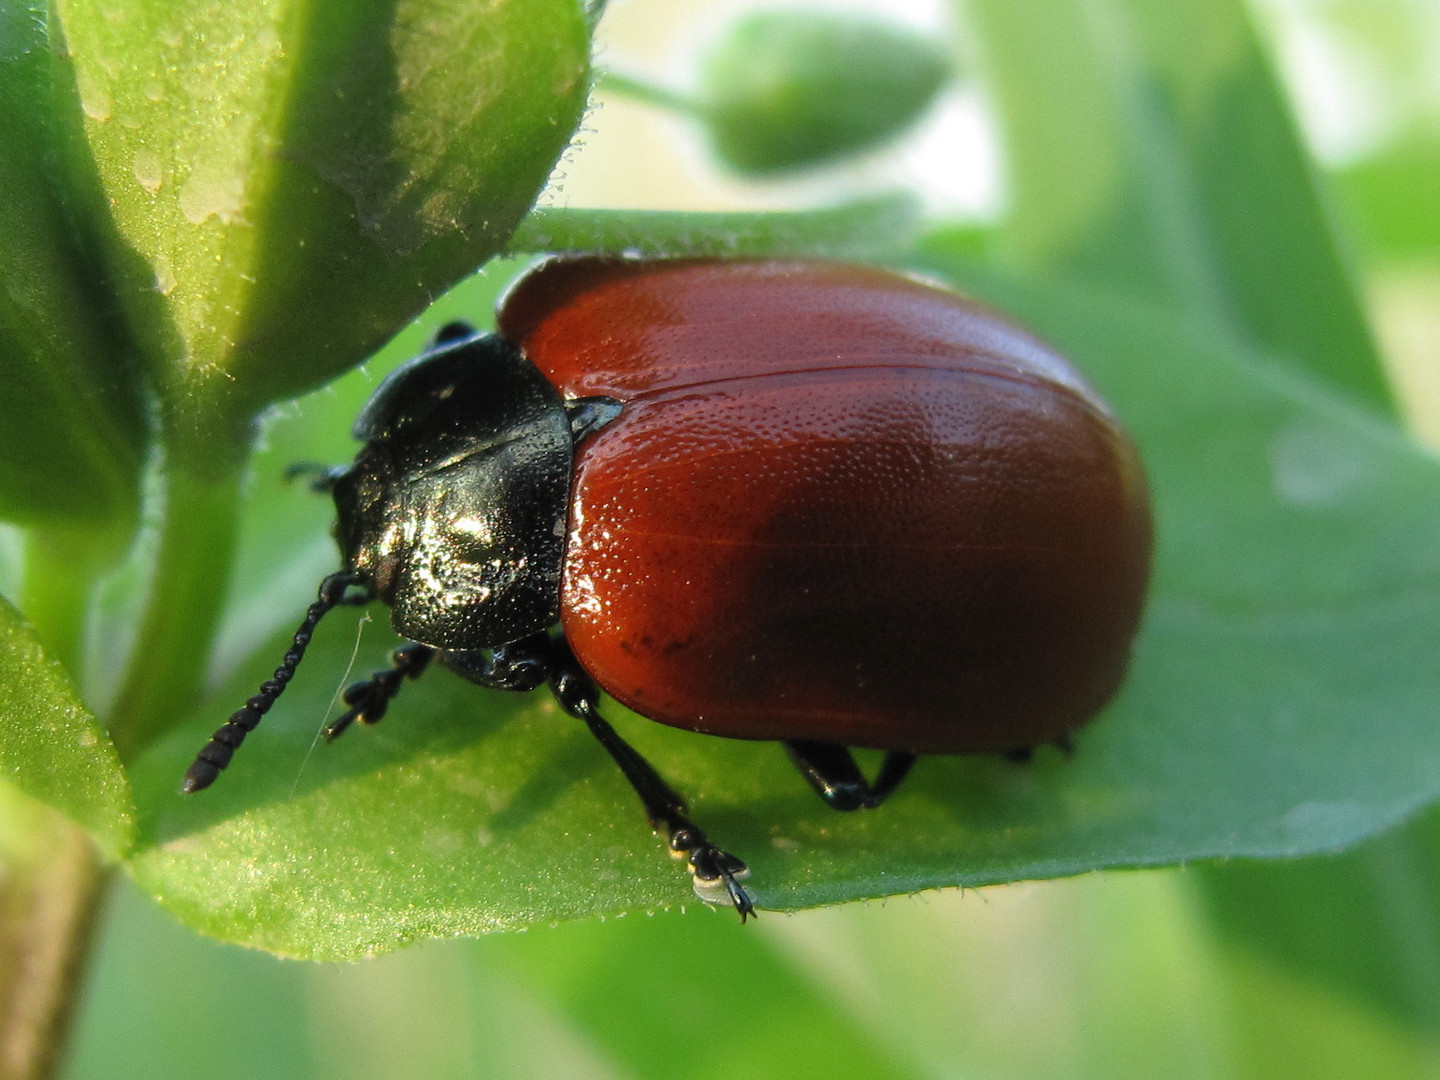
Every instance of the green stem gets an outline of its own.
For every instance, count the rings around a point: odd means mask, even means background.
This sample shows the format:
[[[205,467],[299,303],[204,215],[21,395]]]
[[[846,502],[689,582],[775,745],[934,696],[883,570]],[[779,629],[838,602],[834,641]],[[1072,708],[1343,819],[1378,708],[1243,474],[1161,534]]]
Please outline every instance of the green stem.
[[[826,207],[796,211],[699,212],[553,208],[534,210],[519,226],[509,242],[511,252],[554,252],[577,251],[618,254],[632,251],[669,257],[717,256],[762,258],[795,256],[882,258],[907,250],[919,229],[919,207],[913,198],[902,193],[859,199]]]
[[[107,558],[86,533],[61,529],[45,530],[36,529],[27,533],[25,540],[25,571],[18,604],[39,636],[48,656],[65,667],[77,684],[82,685],[86,626],[91,597],[97,580],[108,564]]]
[[[688,116],[699,116],[705,111],[703,104],[672,89],[654,84],[642,79],[603,68],[599,73],[596,82],[597,89],[607,92],[614,92],[632,99]]]
[[[2,797],[7,819],[0,831],[0,1078],[7,1080],[42,1080],[58,1070],[66,1030],[75,1006],[95,914],[107,878],[93,844],[82,829],[51,809],[11,792]]]
[[[217,461],[214,449],[182,445],[170,454],[167,462],[165,495],[159,545],[146,607],[131,660],[111,715],[111,733],[123,757],[131,755],[177,722],[199,697],[208,664],[211,647],[226,596],[234,551],[244,456],[227,454]],[[235,445],[217,436],[213,445]]]
[[[91,937],[92,922],[108,876],[93,842],[78,824],[5,784],[0,784],[0,1077],[4,1080],[43,1080],[58,1071],[67,1034],[77,1001]],[[87,620],[96,582],[112,564],[118,545],[113,535],[92,527],[30,529],[25,538],[24,574],[19,593],[20,606],[42,642],[48,658],[64,666],[78,685],[83,683]]]
[[[145,610],[128,669],[111,715],[111,732],[121,753],[133,753],[176,721],[200,693],[229,580],[244,459],[245,431],[191,422],[169,430],[159,542]],[[87,833],[68,819],[0,783],[0,1080],[45,1080],[57,1070],[90,941],[93,917],[108,876]],[[51,655],[79,674],[91,589],[111,548],[86,539],[83,534],[53,530],[28,537],[22,603]]]

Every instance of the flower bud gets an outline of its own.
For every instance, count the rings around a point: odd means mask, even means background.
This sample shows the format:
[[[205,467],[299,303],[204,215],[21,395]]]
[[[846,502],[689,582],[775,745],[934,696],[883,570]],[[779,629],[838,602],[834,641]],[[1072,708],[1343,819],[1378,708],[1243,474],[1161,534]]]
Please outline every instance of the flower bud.
[[[876,20],[802,12],[760,12],[736,23],[703,64],[700,114],[708,123],[715,152],[724,163],[743,173],[763,174],[803,168],[867,150],[899,134],[924,112],[951,74],[947,53],[912,31]]]

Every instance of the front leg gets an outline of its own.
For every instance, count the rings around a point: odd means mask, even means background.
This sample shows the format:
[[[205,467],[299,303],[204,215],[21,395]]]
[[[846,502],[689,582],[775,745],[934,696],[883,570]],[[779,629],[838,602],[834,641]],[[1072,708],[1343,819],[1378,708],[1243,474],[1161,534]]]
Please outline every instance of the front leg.
[[[548,635],[539,634],[515,644],[482,651],[444,652],[417,642],[410,642],[391,651],[391,668],[372,673],[371,678],[354,683],[345,689],[341,698],[349,709],[325,727],[323,732],[328,742],[338,737],[354,722],[373,724],[381,720],[406,679],[417,679],[426,669],[430,661],[438,654],[442,664],[468,680],[489,689],[527,691],[535,689],[547,680],[549,667],[542,650],[548,647]]]
[[[598,711],[599,690],[561,637],[542,633],[499,649],[441,653],[441,663],[474,683],[494,689],[527,690],[548,682],[558,703],[567,714],[582,721],[613,759],[639,797],[653,829],[666,834],[671,852],[686,857],[698,890],[722,887],[743,921],[754,912],[753,903],[738,882],[750,873],[742,861],[717,847],[689,817],[683,800],[645,759],[618,735]]]
[[[392,651],[390,668],[372,673],[369,679],[354,683],[343,692],[342,700],[350,709],[325,727],[323,733],[327,741],[332,741],[356,721],[367,724],[379,723],[405,679],[417,679],[425,670],[437,650],[419,643],[411,642]]]
[[[357,721],[363,724],[377,724],[385,715],[406,679],[414,680],[424,673],[432,659],[439,653],[442,663],[471,681],[488,688],[508,690],[532,690],[545,681],[545,667],[539,667],[523,650],[513,663],[507,661],[505,648],[484,652],[440,653],[438,649],[416,642],[410,642],[391,651],[391,667],[372,673],[371,678],[351,684],[343,691],[342,700],[349,708],[322,730],[327,741],[332,741]]]

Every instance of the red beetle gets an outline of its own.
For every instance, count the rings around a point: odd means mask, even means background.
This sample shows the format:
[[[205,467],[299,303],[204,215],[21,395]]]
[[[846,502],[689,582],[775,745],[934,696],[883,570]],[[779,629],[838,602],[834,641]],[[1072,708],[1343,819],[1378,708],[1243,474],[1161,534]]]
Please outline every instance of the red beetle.
[[[332,737],[355,720],[378,721],[404,677],[418,675],[432,657],[482,687],[528,691],[548,682],[564,710],[586,722],[623,770],[674,851],[687,853],[698,886],[723,886],[742,917],[751,911],[740,860],[718,848],[687,818],[682,800],[598,714],[599,688],[646,717],[674,726],[734,738],[779,740],[820,796],[839,810],[876,806],[896,788],[919,753],[1022,752],[1065,739],[1106,703],[1121,683],[1146,592],[1152,532],[1143,475],[1132,443],[1104,403],[1064,359],[1026,332],[949,291],[875,269],[824,262],[584,259],[549,260],[522,278],[501,302],[496,335],[447,326],[431,349],[382,383],[354,428],[364,445],[352,466],[329,473],[345,569],[327,578],[280,669],[211,739],[187,774],[186,791],[208,786],[290,679],[318,619],[335,604],[382,599],[405,638],[392,668],[350,688]],[[847,747],[888,750],[874,782],[861,775]]]

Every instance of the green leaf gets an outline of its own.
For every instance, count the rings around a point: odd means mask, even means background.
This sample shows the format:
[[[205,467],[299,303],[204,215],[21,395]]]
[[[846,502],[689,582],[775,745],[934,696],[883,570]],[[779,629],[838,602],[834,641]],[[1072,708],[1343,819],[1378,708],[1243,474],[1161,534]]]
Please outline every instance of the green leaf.
[[[1195,878],[1212,918],[1226,937],[1271,964],[1383,1012],[1433,1038],[1440,1034],[1440,863],[1440,811],[1433,806],[1415,820],[1342,855],[1275,863],[1240,861],[1204,868]]]
[[[1040,272],[1089,277],[1143,295],[1147,290],[1162,304],[1328,382],[1363,405],[1385,403],[1378,362],[1314,177],[1238,3],[1143,5],[1124,0],[1058,5],[1047,11],[1048,28],[1020,9],[978,0],[997,65],[1017,180],[1017,212],[1007,239],[1014,262]],[[1287,1022],[1307,1032],[1303,997],[1334,998],[1433,1039],[1440,930],[1428,901],[1439,852],[1423,823],[1369,842],[1346,856],[1290,862],[1235,862],[1195,875],[1213,911],[1212,931],[1240,954],[1277,969],[1302,992]],[[1434,156],[1417,143],[1340,174],[1341,203],[1373,254],[1419,256],[1432,239]],[[1309,735],[1320,709],[1312,694],[1293,688],[1288,698],[1272,697],[1272,714],[1296,716],[1297,753],[1347,753]],[[1404,528],[1358,562],[1422,563],[1432,556],[1433,540]],[[1338,477],[1353,466],[1327,437],[1308,450],[1292,443],[1289,458],[1307,458],[1314,475]],[[1429,692],[1424,651],[1411,647],[1409,665],[1395,667],[1393,696],[1414,696],[1416,710]],[[1417,583],[1414,594],[1378,577],[1369,587],[1374,610],[1430,603],[1430,594]],[[1375,666],[1357,654],[1336,659],[1337,669],[1372,680]],[[1262,587],[1237,563],[1237,597]],[[1247,519],[1215,517],[1215,528],[1249,528]],[[1276,533],[1269,541],[1282,553],[1294,540]],[[1281,691],[1290,677],[1278,666],[1273,675]],[[1353,14],[1374,15],[1375,5],[1356,5]],[[1337,559],[1328,576],[1339,581],[1345,572]],[[1259,662],[1273,662],[1270,651],[1255,648]]]
[[[0,115],[5,117],[4,143],[0,153],[0,355],[0,517],[26,524],[81,526],[124,540],[135,520],[146,430],[136,359],[88,253],[103,217],[92,212],[102,204],[93,171],[78,153],[78,107],[72,71],[51,38],[48,11],[43,3],[0,3]]]
[[[449,285],[493,255],[531,204],[579,119],[587,89],[588,27],[577,0],[506,0],[480,5],[424,0],[370,0],[349,4],[288,0],[257,4],[144,0],[118,7],[88,0],[56,0],[80,86],[86,134],[125,249],[142,267],[125,278],[128,315],[151,355],[163,395],[209,437],[207,417],[233,421],[326,380],[366,356]]]
[[[1124,289],[1208,331],[1227,334],[1244,347],[1260,348],[1376,406],[1390,406],[1383,374],[1311,165],[1240,0],[1185,0],[1159,5],[1142,0],[1065,0],[1041,6],[998,0],[965,0],[984,52],[1005,138],[1013,204],[997,249],[1014,268]]]
[[[753,1078],[808,1076],[820,1061],[829,1080],[904,1080],[936,1074],[913,1069],[904,1042],[891,1042],[835,998],[833,980],[817,980],[775,948],[779,920],[741,931],[731,920],[706,912],[569,924],[529,934],[501,935],[397,952],[362,964],[303,965],[216,943],[189,932],[122,882],[97,959],[66,1076],[112,1080],[169,1080],[195,1074],[194,1062],[204,1060],[206,1080],[253,1080],[257,1077],[436,1080],[472,1078],[569,1077],[587,1080],[701,1080],[715,1075],[718,1051],[687,1053],[678,1041],[655,1033],[689,1031],[702,1016],[709,1046],[723,1048],[725,1071]],[[242,1016],[244,1037],[217,1039],[216,1015]]]
[[[729,918],[702,912],[683,916],[673,913],[606,923],[569,924],[542,935],[503,935],[472,945],[470,950],[494,975],[540,991],[591,1045],[600,1047],[632,1077],[683,1080],[713,1077],[717,1071],[711,1054],[678,1055],[673,1040],[654,1038],[656,1031],[683,1031],[702,1015],[709,1045],[724,1047],[724,1073],[751,1078],[813,1076],[820,1070],[828,1080],[901,1080],[938,1075],[918,1065],[910,1045],[888,1039],[889,1033],[849,1006],[832,977],[818,978],[778,947],[795,924],[789,919],[742,930]],[[636,988],[636,992],[615,992],[617,987]]]
[[[1433,1048],[1377,1013],[1237,954],[1213,934],[1194,895],[1194,873],[1187,871],[1093,874],[1041,885],[930,894],[916,900],[829,908],[764,926],[867,1031],[881,1032],[929,1077],[964,1076],[1003,1078],[1179,1080],[1351,1080],[1356,1076],[1432,1077]]]
[[[130,787],[109,738],[85,707],[63,669],[45,655],[32,630],[7,602],[0,598],[0,777],[23,793],[60,811],[85,828],[108,857],[115,858],[124,853],[134,836],[134,823]]]
[[[696,820],[751,864],[753,893],[763,907],[790,909],[953,884],[969,885],[1227,855],[1290,855],[1338,848],[1388,827],[1440,793],[1440,736],[1431,720],[1440,688],[1428,662],[1440,623],[1440,467],[1376,420],[1290,372],[1185,336],[1127,301],[990,283],[983,287],[1067,349],[1106,391],[1141,443],[1154,488],[1160,537],[1155,591],[1129,683],[1114,706],[1081,735],[1074,759],[1044,753],[1028,768],[989,758],[927,758],[899,794],[875,814],[838,815],[821,806],[774,746],[704,738],[612,712],[619,727],[691,801]],[[441,671],[406,689],[382,726],[312,750],[353,646],[353,621],[333,614],[285,698],[212,790],[183,799],[175,793],[185,766],[207,736],[278,662],[289,632],[268,642],[200,715],[138,762],[136,784],[146,826],[134,872],[139,883],[189,923],[217,936],[293,955],[344,958],[408,941],[691,901],[689,883],[648,834],[633,794],[588,735],[541,694],[519,699],[479,691]],[[379,667],[392,636],[372,627],[355,670]],[[293,627],[309,592],[289,607]]]
[[[706,123],[716,156],[735,171],[763,175],[806,168],[868,150],[900,134],[924,113],[951,75],[950,59],[942,48],[920,34],[882,20],[809,11],[755,11],[729,27],[704,60],[697,115]]]
[[[1440,261],[1440,136],[1405,140],[1376,156],[1338,170],[1333,182],[1343,210],[1372,259]]]

